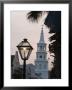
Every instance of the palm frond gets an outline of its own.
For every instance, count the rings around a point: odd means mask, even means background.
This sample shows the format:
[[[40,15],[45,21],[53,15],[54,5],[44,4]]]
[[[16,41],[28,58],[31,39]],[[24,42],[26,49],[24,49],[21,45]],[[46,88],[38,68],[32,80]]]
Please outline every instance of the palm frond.
[[[31,11],[27,14],[27,18],[33,22],[38,22],[39,19],[42,15],[42,11]]]

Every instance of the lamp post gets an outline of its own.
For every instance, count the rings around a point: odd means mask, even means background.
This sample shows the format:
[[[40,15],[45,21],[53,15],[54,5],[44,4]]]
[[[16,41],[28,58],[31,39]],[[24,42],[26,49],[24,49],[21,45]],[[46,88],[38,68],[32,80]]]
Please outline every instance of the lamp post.
[[[23,61],[23,79],[26,79],[26,59],[27,61],[33,49],[29,42],[28,43],[27,39],[24,39],[23,41],[19,43],[17,47],[19,51],[21,58]]]

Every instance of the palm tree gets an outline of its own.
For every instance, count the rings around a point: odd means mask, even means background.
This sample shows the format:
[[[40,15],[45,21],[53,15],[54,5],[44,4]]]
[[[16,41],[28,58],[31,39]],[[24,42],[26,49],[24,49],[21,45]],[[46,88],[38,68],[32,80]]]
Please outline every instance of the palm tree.
[[[53,75],[51,75],[52,77],[51,78],[57,78],[61,78],[61,11],[51,11],[47,12],[46,10],[47,16],[44,23],[46,26],[50,28],[50,32],[48,33],[56,33],[48,39],[50,39],[50,41],[55,40],[56,40],[56,41],[49,45],[49,50],[50,52],[55,54],[55,58],[54,67],[50,73],[55,74]],[[39,21],[39,17],[40,19],[42,15],[43,15],[44,11],[30,11],[28,14],[28,19],[32,21],[34,24],[34,22],[38,22]],[[54,75],[56,76],[54,77],[54,76]]]

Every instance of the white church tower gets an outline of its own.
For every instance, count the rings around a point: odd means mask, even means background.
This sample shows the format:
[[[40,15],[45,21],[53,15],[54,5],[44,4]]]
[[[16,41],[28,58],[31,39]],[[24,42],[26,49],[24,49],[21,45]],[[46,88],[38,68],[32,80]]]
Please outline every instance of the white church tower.
[[[39,43],[37,43],[37,50],[36,54],[35,67],[35,73],[42,79],[48,79],[48,64],[47,55],[46,48],[46,44],[44,40],[44,36],[43,29],[42,27],[40,38]]]

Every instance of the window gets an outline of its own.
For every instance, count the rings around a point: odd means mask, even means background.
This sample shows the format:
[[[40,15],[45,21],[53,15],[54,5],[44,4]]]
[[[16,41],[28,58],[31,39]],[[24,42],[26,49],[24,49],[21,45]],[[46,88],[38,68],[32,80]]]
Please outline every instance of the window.
[[[40,46],[41,51],[42,50],[42,46]]]
[[[42,58],[42,55],[40,55],[40,58]]]

